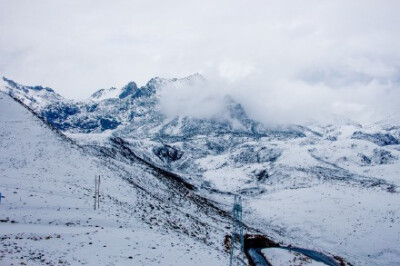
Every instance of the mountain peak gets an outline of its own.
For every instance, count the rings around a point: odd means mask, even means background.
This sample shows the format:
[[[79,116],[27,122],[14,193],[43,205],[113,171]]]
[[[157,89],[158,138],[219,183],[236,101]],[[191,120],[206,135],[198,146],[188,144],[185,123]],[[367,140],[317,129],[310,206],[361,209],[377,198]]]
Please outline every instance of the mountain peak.
[[[183,79],[193,80],[200,81],[204,81],[206,80],[204,76],[197,72],[197,73],[192,74],[188,76],[185,78]]]
[[[120,89],[118,89],[114,87],[112,87],[108,89],[101,89],[97,91],[90,96],[90,99],[96,101],[102,101],[102,100],[115,98],[116,99],[123,99],[131,95],[135,94],[135,93],[138,89],[137,84],[132,81]]]
[[[14,98],[17,98],[25,104],[31,108],[39,110],[45,106],[51,104],[59,102],[63,100],[62,96],[61,96],[52,89],[48,87],[36,86],[25,86],[5,77],[2,77],[0,86],[0,90],[7,94],[8,94]]]
[[[130,82],[122,88],[122,91],[118,97],[121,99],[122,99],[134,93],[138,88],[136,83],[132,81],[133,82]]]
[[[169,79],[157,77],[152,78],[146,85],[148,87],[155,90],[165,85],[175,84],[190,85],[203,82],[207,80],[199,73],[195,73],[188,76],[181,78],[175,78]]]
[[[108,89],[101,89],[92,94],[90,97],[91,100],[99,101],[110,98],[114,98],[118,96],[118,92],[117,88],[113,87],[112,87]]]
[[[5,78],[3,75],[2,80],[8,84],[9,85],[13,87],[20,87],[21,85],[11,80],[6,78],[6,76]]]
[[[54,93],[54,90],[48,87],[43,87],[39,85],[35,86],[25,86],[15,82],[14,81],[3,76],[2,79],[7,84],[13,88],[21,90],[23,90],[26,92],[28,92],[28,90],[39,91],[44,91],[52,93]]]

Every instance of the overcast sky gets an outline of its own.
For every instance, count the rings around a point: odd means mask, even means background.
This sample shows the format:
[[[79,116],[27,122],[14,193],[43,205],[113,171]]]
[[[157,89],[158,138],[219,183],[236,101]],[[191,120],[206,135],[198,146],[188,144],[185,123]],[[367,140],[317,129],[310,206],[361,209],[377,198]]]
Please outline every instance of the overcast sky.
[[[271,1],[263,0],[230,1],[220,0],[185,1],[83,0],[0,0],[0,74],[23,84],[50,86],[66,98],[83,99],[99,88],[120,87],[130,81],[143,85],[151,78],[157,76],[168,78],[182,77],[199,72],[212,82],[216,94],[231,94],[242,101],[249,113],[254,117],[266,120],[296,121],[320,111],[342,113],[352,118],[369,121],[387,113],[399,111],[400,63],[400,0],[322,1]]]

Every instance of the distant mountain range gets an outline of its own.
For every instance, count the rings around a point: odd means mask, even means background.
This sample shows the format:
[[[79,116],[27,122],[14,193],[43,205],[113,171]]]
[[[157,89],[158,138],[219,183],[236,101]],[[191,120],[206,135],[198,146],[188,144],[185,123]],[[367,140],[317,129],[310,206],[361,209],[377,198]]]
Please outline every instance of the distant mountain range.
[[[399,160],[400,127],[392,123],[390,127],[383,121],[371,126],[365,127],[348,119],[332,116],[332,124],[289,125],[269,127],[248,117],[241,104],[227,95],[224,100],[223,115],[205,119],[185,116],[167,117],[160,108],[160,92],[167,86],[179,86],[189,90],[194,85],[199,86],[206,85],[207,80],[198,73],[181,79],[152,78],[145,86],[139,87],[133,81],[121,88],[102,89],[92,94],[90,98],[84,101],[67,100],[50,88],[39,86],[24,86],[6,78],[2,79],[1,90],[18,99],[56,128],[83,145],[109,146],[112,139],[116,137],[126,140],[140,157],[161,167],[181,174],[189,182],[196,186],[211,189],[222,193],[262,193],[267,189],[277,189],[279,183],[285,187],[304,182],[298,179],[292,180],[295,175],[306,175],[311,178],[308,182],[318,179],[321,171],[335,179],[351,180],[369,184],[383,182],[379,175],[366,175],[361,171],[354,171],[355,168],[371,167],[376,164],[398,164]],[[337,158],[335,152],[324,154],[325,150],[334,143],[338,146],[351,141],[351,146],[345,148],[350,153]],[[288,156],[306,156],[310,159],[302,166],[287,160]],[[367,145],[368,149],[361,148],[361,143]]]

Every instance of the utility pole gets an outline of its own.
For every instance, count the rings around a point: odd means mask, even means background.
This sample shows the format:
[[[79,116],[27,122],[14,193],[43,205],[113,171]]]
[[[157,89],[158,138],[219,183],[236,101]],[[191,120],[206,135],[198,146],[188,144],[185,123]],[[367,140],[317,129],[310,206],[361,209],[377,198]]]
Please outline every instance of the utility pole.
[[[231,237],[230,258],[230,266],[242,265],[246,265],[244,258],[244,241],[242,217],[242,201],[240,195],[235,195],[234,199],[233,212],[233,228]]]
[[[100,174],[99,176],[95,176],[95,182],[94,199],[94,210],[96,210],[96,207],[99,208],[99,197],[100,181]]]
[[[97,201],[98,207],[99,209],[100,197],[99,193],[100,189],[100,174],[98,177],[98,181],[97,196]]]
[[[96,210],[97,202],[96,204],[97,192],[97,176],[95,176],[95,182],[94,197],[94,210]]]

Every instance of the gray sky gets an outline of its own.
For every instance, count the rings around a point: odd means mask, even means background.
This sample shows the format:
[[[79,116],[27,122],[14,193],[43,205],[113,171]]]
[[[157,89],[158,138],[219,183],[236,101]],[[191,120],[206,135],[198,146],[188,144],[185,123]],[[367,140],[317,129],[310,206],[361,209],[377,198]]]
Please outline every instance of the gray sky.
[[[0,0],[0,74],[24,84],[49,86],[67,98],[83,99],[87,97],[96,90],[113,86],[120,87],[132,80],[143,86],[150,78],[157,76],[169,78],[186,76],[198,71],[214,84],[203,93],[220,95],[228,93],[241,100],[251,116],[268,121],[297,121],[321,111],[342,113],[356,119],[368,121],[387,113],[399,111],[400,59],[400,0],[322,1],[277,1],[259,0],[233,1],[219,0],[186,1],[172,0],[167,1],[101,0]]]

